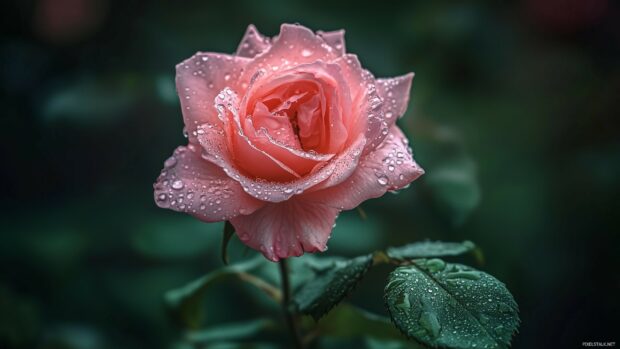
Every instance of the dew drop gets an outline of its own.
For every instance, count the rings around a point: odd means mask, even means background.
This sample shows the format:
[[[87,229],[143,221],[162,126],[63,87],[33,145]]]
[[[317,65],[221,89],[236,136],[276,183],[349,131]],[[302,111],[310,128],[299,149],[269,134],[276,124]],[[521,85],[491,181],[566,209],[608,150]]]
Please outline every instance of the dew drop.
[[[179,190],[183,188],[184,187],[184,183],[180,180],[176,180],[172,183],[171,187],[176,190]]]
[[[167,168],[171,168],[172,167],[177,163],[177,159],[173,156],[169,158],[164,162],[164,166]]]
[[[304,57],[308,57],[312,55],[314,53],[310,50],[308,49],[304,49],[301,51],[301,55]]]
[[[387,185],[388,181],[388,178],[387,177],[382,175],[383,176],[379,176],[377,180],[380,185]]]

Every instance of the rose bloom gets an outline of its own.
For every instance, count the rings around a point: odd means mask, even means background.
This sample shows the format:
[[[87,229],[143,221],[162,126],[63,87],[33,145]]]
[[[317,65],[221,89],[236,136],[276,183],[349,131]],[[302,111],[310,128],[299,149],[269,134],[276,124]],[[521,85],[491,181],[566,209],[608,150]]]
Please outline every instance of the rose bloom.
[[[310,252],[325,251],[336,218],[341,211],[354,208],[364,201],[404,187],[425,172],[414,162],[407,138],[394,122],[406,111],[413,73],[393,78],[377,79],[361,66],[357,56],[345,52],[344,31],[314,32],[300,25],[283,24],[277,37],[264,37],[250,24],[235,55],[200,52],[176,66],[176,81],[189,145],[178,147],[164,164],[164,168],[154,185],[154,197],[158,206],[190,214],[203,221],[210,222],[229,220],[240,240],[273,261]]]

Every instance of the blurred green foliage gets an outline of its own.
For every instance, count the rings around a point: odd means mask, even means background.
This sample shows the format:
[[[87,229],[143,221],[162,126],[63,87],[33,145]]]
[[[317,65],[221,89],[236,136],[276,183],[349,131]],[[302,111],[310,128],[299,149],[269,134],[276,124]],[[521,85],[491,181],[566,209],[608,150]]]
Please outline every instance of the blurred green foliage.
[[[517,348],[576,347],[586,340],[616,341],[620,280],[613,267],[619,265],[618,210],[620,167],[619,111],[620,67],[619,7],[615,1],[597,0],[578,2],[564,0],[465,3],[414,1],[352,3],[325,1],[160,2],[156,4],[98,0],[32,1],[3,2],[0,49],[0,140],[3,153],[0,235],[0,348],[90,349],[109,348],[186,348],[182,334],[166,314],[162,295],[222,265],[219,254],[222,224],[203,224],[188,216],[157,209],[152,201],[152,183],[175,146],[184,143],[181,113],[174,90],[174,65],[197,51],[233,52],[249,22],[268,35],[276,35],[281,22],[298,22],[317,30],[346,29],[348,51],[358,54],[363,65],[378,76],[393,76],[416,71],[409,110],[399,124],[412,139],[415,157],[427,172],[407,190],[362,204],[368,218],[364,221],[355,210],[341,215],[329,244],[329,255],[357,256],[377,249],[426,239],[454,241],[471,240],[483,249],[488,264],[481,267],[506,283],[520,305],[522,325],[513,345]],[[258,289],[232,281],[214,285],[205,298],[207,328],[267,316],[277,320],[280,313]],[[351,298],[353,305],[385,315],[382,293],[386,270],[371,270]],[[401,348],[398,341],[358,338],[356,348]],[[253,256],[234,238],[230,244],[230,260]],[[321,347],[341,348],[346,339],[331,336],[321,339]],[[275,333],[260,343],[244,343],[247,348],[272,348],[266,343],[283,335]],[[220,348],[240,348],[232,344]]]

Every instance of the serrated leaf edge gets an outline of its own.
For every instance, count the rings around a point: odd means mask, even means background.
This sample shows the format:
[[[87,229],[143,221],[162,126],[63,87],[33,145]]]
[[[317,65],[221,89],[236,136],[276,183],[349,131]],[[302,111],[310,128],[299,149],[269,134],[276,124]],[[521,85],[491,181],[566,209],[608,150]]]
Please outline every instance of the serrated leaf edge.
[[[414,267],[431,279],[442,288],[442,289],[456,300],[460,306],[464,308],[476,321],[484,330],[485,333],[497,343],[497,348],[502,348],[509,347],[516,333],[518,333],[518,329],[521,322],[521,318],[517,316],[517,326],[511,335],[508,343],[499,342],[495,337],[491,336],[486,328],[484,327],[479,319],[471,313],[470,309],[466,307],[450,292],[430,274],[415,263],[406,266]],[[424,346],[428,346],[429,344],[421,342],[416,338],[411,336],[405,331],[399,325],[395,320],[388,304],[387,294],[384,288],[384,304],[390,316],[390,320],[401,333],[407,338],[415,341],[415,342]],[[514,301],[514,297],[510,294],[513,299],[513,310],[519,315],[519,311],[518,304]],[[430,345],[433,348],[437,348],[440,346],[434,345]],[[388,275],[391,275],[397,268]]]
[[[303,314],[311,316],[315,322],[317,322],[343,301],[345,299],[355,290],[361,281],[363,277],[373,265],[372,253],[365,256],[368,257],[365,267],[356,280],[337,300],[338,301],[333,302],[332,306],[328,308],[323,312],[317,316],[316,315],[298,308],[298,311]],[[327,272],[329,268],[327,267],[320,271]],[[349,259],[352,260],[363,256],[360,256]]]

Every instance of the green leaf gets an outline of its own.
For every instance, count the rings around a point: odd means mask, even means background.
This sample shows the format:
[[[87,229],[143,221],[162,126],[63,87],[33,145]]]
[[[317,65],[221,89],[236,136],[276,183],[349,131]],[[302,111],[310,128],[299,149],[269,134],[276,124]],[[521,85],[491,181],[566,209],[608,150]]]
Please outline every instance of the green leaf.
[[[369,269],[372,264],[372,255],[366,255],[357,257],[353,259],[333,262],[328,266],[316,271],[316,276],[297,291],[293,300],[297,305],[300,311],[305,314],[310,315],[317,320],[330,310],[346,296],[357,284]]]
[[[257,319],[244,322],[230,323],[210,327],[206,329],[190,331],[186,333],[185,337],[188,342],[202,344],[217,342],[228,341],[232,340],[237,341],[250,338],[255,336],[263,331],[276,328],[276,325],[271,319]]]
[[[406,260],[420,258],[450,256],[454,256],[466,253],[472,251],[477,248],[472,241],[454,242],[426,241],[409,244],[399,247],[388,248],[386,252],[389,258],[401,260]]]
[[[169,291],[165,295],[165,301],[172,315],[181,325],[191,328],[199,328],[204,318],[204,310],[202,306],[202,302],[205,293],[209,286],[215,283],[231,277],[236,277],[241,274],[254,269],[267,261],[261,255],[246,261],[218,269],[207,274],[182,287]]]
[[[228,265],[229,263],[228,255],[227,250],[227,246],[235,232],[235,230],[231,223],[228,221],[226,221],[224,226],[223,233],[222,243],[221,248],[221,252],[222,260],[225,265]]]
[[[428,345],[455,348],[500,348],[508,346],[512,336],[519,324],[518,307],[505,285],[490,275],[467,266],[447,263],[439,259],[416,260],[412,265],[399,267],[390,274],[389,281],[385,289],[385,298],[388,310],[396,326],[406,335]]]

